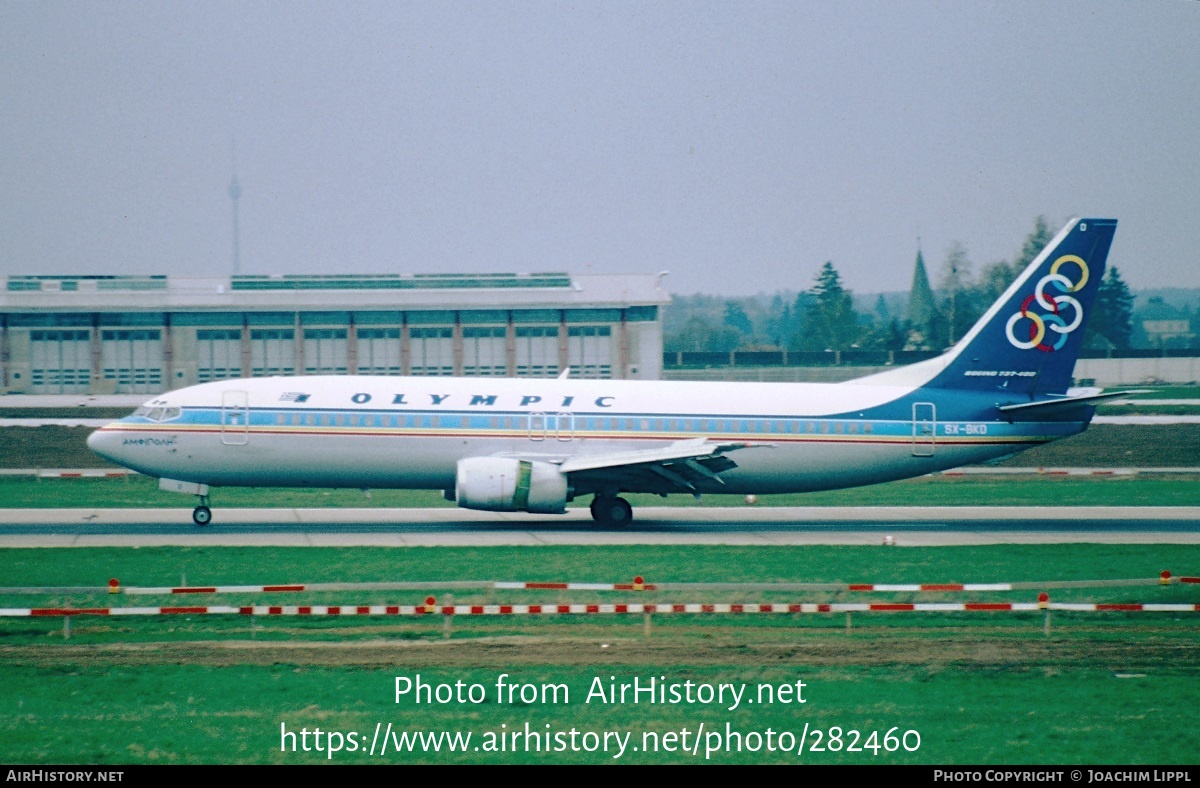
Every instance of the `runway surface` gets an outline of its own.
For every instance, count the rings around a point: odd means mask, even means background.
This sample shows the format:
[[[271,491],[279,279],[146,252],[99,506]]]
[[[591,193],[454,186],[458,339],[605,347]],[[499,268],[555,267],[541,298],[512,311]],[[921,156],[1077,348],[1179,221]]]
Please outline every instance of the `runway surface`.
[[[898,546],[1046,543],[1200,544],[1200,507],[999,507],[640,507],[633,524],[622,530],[597,529],[584,509],[559,516],[484,513],[452,508],[413,509],[217,509],[212,524],[202,529],[192,525],[189,509],[0,509],[0,547],[191,546],[389,546],[393,547],[525,545],[702,544],[772,545],[841,544],[881,545],[884,536],[892,536]]]

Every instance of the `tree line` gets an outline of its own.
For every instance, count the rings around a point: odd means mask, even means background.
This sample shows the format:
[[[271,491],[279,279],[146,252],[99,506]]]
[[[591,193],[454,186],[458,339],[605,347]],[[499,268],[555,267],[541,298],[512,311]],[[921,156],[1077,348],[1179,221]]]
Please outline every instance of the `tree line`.
[[[955,241],[931,281],[920,250],[917,254],[913,285],[909,293],[857,298],[844,284],[832,260],[824,263],[810,288],[799,292],[780,291],[771,296],[731,299],[705,295],[675,296],[664,320],[664,348],[668,351],[790,350],[794,351],[887,350],[941,350],[955,343],[1054,237],[1045,218],[1039,215],[1014,260],[987,263],[976,274],[964,243]],[[1108,267],[1087,325],[1087,347],[1122,349],[1132,347],[1134,297],[1115,266]]]

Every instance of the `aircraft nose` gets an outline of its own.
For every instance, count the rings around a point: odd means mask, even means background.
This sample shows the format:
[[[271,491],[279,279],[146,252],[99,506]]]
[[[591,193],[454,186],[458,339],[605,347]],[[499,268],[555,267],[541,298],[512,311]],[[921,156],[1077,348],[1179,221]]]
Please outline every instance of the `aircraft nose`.
[[[117,448],[120,444],[120,438],[114,433],[102,428],[91,433],[88,437],[86,443],[90,450],[108,460],[120,463],[120,459],[116,456]]]

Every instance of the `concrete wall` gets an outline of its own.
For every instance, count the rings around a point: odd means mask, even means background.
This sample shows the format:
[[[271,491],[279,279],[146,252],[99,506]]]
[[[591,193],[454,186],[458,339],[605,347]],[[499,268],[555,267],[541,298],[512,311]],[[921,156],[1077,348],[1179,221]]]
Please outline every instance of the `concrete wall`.
[[[1155,383],[1190,384],[1200,382],[1200,357],[1185,358],[1168,358],[1082,359],[1077,362],[1074,374],[1077,380],[1094,379],[1096,386],[1142,385]]]
[[[1103,387],[1142,385],[1155,383],[1190,384],[1200,382],[1200,358],[1181,358],[1081,359],[1076,364],[1075,377],[1078,382],[1093,380],[1092,385]],[[707,380],[785,382],[839,382],[875,373],[890,368],[875,366],[825,366],[821,367],[716,367],[705,369],[663,369],[663,378],[670,380]]]

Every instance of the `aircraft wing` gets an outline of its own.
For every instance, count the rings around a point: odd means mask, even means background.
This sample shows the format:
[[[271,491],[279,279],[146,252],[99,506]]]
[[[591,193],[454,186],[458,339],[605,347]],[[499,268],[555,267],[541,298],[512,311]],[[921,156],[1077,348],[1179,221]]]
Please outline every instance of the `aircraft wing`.
[[[757,444],[715,442],[703,438],[675,442],[664,447],[637,451],[567,458],[560,465],[560,470],[577,482],[586,482],[599,487],[609,482],[625,489],[672,492],[695,492],[698,481],[723,483],[719,474],[738,466],[726,453],[752,447]]]

